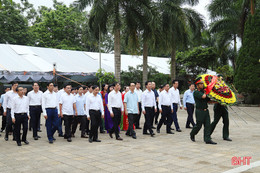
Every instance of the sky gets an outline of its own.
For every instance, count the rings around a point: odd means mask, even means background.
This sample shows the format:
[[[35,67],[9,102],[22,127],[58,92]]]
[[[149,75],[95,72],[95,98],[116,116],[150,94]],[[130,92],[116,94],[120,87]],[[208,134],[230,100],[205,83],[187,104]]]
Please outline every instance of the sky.
[[[209,15],[206,8],[207,6],[211,1],[212,0],[199,0],[199,4],[190,8],[194,9],[195,9],[195,10],[203,15],[205,20],[208,25],[209,23]],[[53,0],[27,0],[31,3],[31,5],[32,3],[37,10],[38,6],[43,6],[52,7],[53,5]],[[69,5],[75,1],[73,0],[58,0],[58,2],[62,2],[67,5]],[[20,0],[13,0],[16,2],[20,2]],[[90,10],[90,8],[87,8],[87,10]]]

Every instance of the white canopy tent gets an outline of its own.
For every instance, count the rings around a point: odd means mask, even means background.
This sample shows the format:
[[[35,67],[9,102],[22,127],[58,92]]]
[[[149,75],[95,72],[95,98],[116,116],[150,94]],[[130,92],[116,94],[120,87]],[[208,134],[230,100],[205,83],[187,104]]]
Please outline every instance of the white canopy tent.
[[[0,44],[0,82],[5,83],[13,81],[51,81],[54,77],[52,73],[53,69],[53,65],[56,64],[56,70],[59,74],[72,76],[77,75],[84,77],[83,80],[93,79],[95,74],[99,68],[99,53],[87,52],[81,51],[65,50],[57,49],[26,46],[18,45]],[[170,74],[169,63],[169,58],[148,57],[148,65],[151,66],[161,73]],[[131,66],[136,68],[137,66],[142,64],[142,56],[121,55],[121,70],[128,71],[128,67]],[[102,53],[101,56],[101,68],[108,72],[114,72],[114,54]]]

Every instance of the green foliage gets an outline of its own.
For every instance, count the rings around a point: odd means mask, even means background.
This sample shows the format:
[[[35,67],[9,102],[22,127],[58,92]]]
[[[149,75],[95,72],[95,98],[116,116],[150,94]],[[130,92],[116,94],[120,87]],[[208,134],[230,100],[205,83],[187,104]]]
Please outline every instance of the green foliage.
[[[216,69],[216,72],[221,75],[222,75],[225,81],[229,83],[233,82],[231,81],[233,77],[234,71],[232,67],[228,65],[223,65],[225,66],[221,66]]]
[[[178,52],[176,56],[177,56],[177,61],[183,66],[186,71],[186,73],[191,75],[195,77],[196,76],[199,74],[204,73],[210,68],[212,69],[214,66],[215,61],[216,63],[217,55],[213,47],[206,48],[200,47],[196,47],[191,50],[184,52]]]
[[[257,94],[259,98],[260,92],[260,41],[259,43],[260,37],[260,11],[257,11],[254,16],[249,16],[249,17],[246,23],[245,28],[244,39],[242,48],[240,50],[239,55],[236,62],[237,68],[235,72],[235,75],[234,80],[235,86],[238,90],[240,92],[251,94]]]
[[[4,43],[15,44],[24,45],[29,44],[29,43],[31,39],[31,35],[29,31],[28,21],[27,20],[23,15],[20,10],[18,5],[7,0],[3,0],[2,2],[1,0],[2,6],[0,9],[0,43]]]
[[[122,86],[127,86],[132,82],[141,82],[142,80],[142,73],[143,73],[142,69],[142,65],[140,65],[136,67],[138,68],[131,67],[129,66],[128,72],[124,71],[121,72],[121,82]],[[163,84],[169,83],[170,81],[170,76],[166,74],[160,73],[154,68],[148,66],[148,79],[149,81],[153,81],[156,83],[157,87]]]
[[[112,84],[112,83],[116,82],[116,80],[114,75],[115,74],[111,72],[107,72],[103,69],[99,69],[97,73],[96,72],[96,76],[98,79],[98,83],[105,84]]]

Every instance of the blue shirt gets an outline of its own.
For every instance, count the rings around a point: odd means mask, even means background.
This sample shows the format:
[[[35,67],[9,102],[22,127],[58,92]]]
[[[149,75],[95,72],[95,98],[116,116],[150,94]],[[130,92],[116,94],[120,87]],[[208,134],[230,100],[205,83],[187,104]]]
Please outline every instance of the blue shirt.
[[[151,91],[155,92],[154,93],[155,95],[155,100],[157,103],[157,97],[158,99],[159,95],[156,89],[155,89]]]
[[[0,103],[3,107],[4,98],[5,94],[2,94],[0,98]]]
[[[192,91],[189,89],[185,91],[183,98],[183,103],[184,107],[186,107],[186,103],[196,104],[195,103],[195,99],[194,101],[193,92],[195,91]]]
[[[127,109],[128,113],[133,114],[138,114],[138,96],[136,92],[132,93],[132,91],[130,91],[126,93],[124,97],[124,103],[128,104],[127,105]]]
[[[75,97],[76,101],[76,106],[78,115],[85,115],[85,107],[84,106],[86,102],[86,98],[82,93],[82,95],[81,97],[78,93]]]

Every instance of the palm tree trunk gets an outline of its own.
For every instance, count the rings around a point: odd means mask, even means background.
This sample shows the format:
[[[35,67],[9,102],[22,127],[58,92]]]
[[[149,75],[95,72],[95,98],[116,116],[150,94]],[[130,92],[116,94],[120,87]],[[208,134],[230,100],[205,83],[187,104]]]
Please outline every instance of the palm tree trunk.
[[[175,46],[172,47],[171,56],[171,80],[172,82],[175,78],[176,80],[176,50]]]
[[[120,42],[120,29],[115,29],[114,38],[114,57],[115,73],[115,77],[118,82],[120,82],[120,78],[121,66],[121,57]]]
[[[148,63],[147,65],[148,59],[148,45],[146,41],[144,41],[143,46],[143,78],[142,85],[143,83],[143,88],[145,88],[145,82],[147,81],[148,75]]]
[[[234,71],[236,66],[235,64],[235,60],[237,55],[237,45],[236,38],[236,34],[234,34],[234,50],[235,54],[232,60],[232,64]]]
[[[256,0],[251,0],[251,15],[253,16],[255,12],[255,2],[254,1]]]

